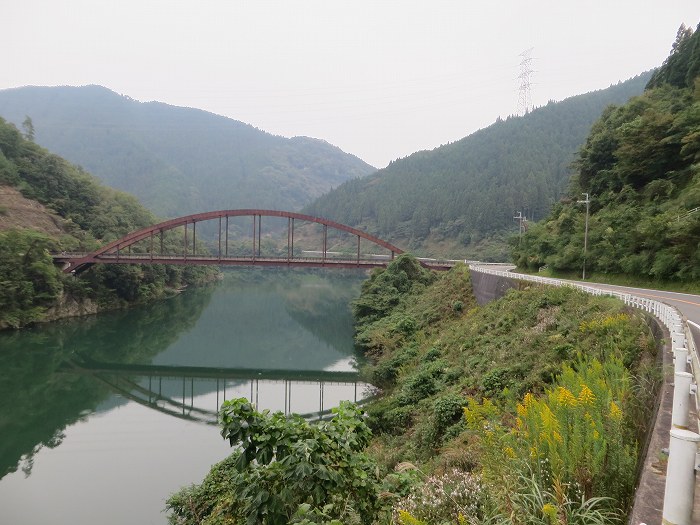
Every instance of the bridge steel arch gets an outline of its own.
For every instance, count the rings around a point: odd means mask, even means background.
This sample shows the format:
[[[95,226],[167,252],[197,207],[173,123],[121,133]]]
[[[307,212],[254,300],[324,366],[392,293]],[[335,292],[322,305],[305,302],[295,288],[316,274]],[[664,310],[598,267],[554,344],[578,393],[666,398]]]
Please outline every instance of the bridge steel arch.
[[[66,263],[63,272],[68,273],[78,273],[96,263],[127,263],[190,264],[246,264],[277,265],[292,264],[310,266],[324,266],[328,264],[327,231],[328,227],[357,236],[357,255],[355,259],[342,262],[333,262],[335,266],[350,267],[371,266],[386,266],[386,261],[367,262],[360,259],[360,240],[364,239],[391,252],[391,259],[404,251],[377,237],[357,229],[328,219],[294,212],[259,209],[237,209],[205,212],[172,219],[132,232],[121,238],[111,242],[90,254],[74,257],[68,256],[55,258]],[[323,225],[323,249],[320,263],[294,261],[294,226],[296,220]],[[288,218],[287,235],[287,257],[261,259],[260,254],[262,217]],[[243,217],[248,216],[253,217],[253,256],[244,258],[231,258],[228,253],[228,219],[232,217]],[[218,236],[218,256],[196,256],[196,226],[198,222],[217,220],[219,221]],[[184,226],[183,255],[176,257],[163,257],[163,232]],[[146,239],[150,239],[150,253],[134,256],[130,253],[130,246]],[[161,255],[155,254],[153,250],[155,236],[160,236]],[[189,249],[188,226],[192,225],[192,236],[191,240],[192,254],[188,253]],[[225,219],[224,237],[222,238],[222,224]],[[121,253],[124,249],[129,250],[128,256]]]

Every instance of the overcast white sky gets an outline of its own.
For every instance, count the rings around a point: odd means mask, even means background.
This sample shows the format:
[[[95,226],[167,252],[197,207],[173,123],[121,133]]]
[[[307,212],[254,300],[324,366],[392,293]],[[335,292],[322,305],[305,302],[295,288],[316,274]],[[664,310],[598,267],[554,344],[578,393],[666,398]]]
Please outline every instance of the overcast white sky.
[[[533,47],[531,98],[535,106],[603,87],[659,65],[666,58],[681,22],[695,28],[700,20],[699,0],[529,0],[396,1],[270,0],[2,0],[0,40],[3,56],[0,68],[0,89],[30,85],[75,85],[98,84],[141,101],[155,100],[175,105],[199,108],[240,120],[274,134],[286,136],[304,135],[324,139],[376,166],[384,167],[390,160],[456,140],[517,111],[520,53]]]

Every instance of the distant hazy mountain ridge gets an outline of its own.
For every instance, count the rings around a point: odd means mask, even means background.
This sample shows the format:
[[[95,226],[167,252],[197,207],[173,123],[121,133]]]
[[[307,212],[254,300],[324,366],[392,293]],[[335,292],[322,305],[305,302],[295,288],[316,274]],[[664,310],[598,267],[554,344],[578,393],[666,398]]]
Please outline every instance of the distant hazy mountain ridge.
[[[244,123],[196,109],[177,107],[157,102],[142,103],[99,86],[81,87],[26,87],[0,91],[0,115],[20,127],[27,115],[33,120],[36,142],[86,169],[110,186],[132,193],[159,216],[175,216],[201,211],[238,208],[274,208],[296,210],[344,181],[371,173],[375,168],[323,141],[304,137],[287,138],[271,135]]]

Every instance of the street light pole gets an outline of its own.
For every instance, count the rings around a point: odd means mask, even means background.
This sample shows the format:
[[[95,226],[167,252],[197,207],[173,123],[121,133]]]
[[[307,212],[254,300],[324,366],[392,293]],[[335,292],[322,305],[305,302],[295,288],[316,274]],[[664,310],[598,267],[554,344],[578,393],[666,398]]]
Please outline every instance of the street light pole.
[[[587,241],[588,234],[589,214],[589,208],[590,202],[589,193],[581,193],[585,196],[585,200],[580,200],[576,203],[585,203],[586,205],[585,231],[584,236],[584,248],[583,259],[582,276],[582,280],[585,280],[586,276],[586,263]]]

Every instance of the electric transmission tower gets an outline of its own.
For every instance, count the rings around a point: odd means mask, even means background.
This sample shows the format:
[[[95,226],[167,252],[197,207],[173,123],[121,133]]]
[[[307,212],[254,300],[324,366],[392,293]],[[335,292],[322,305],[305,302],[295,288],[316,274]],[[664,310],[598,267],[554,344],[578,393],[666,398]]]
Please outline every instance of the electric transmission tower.
[[[531,88],[531,76],[534,71],[532,68],[532,64],[533,58],[530,56],[534,48],[530,48],[519,55],[521,57],[520,68],[520,73],[518,77],[520,81],[518,101],[518,114],[524,115],[532,109]]]

